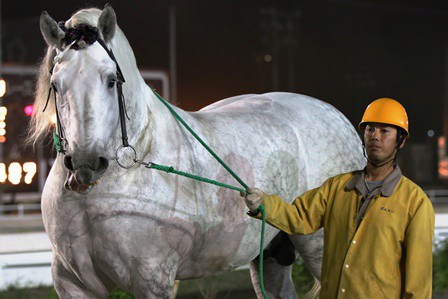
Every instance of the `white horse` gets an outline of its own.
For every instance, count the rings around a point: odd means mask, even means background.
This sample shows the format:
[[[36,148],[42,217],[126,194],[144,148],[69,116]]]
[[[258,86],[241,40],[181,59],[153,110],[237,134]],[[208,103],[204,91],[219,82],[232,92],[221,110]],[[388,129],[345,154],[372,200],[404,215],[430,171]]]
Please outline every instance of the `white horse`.
[[[84,35],[67,44],[67,35],[45,11],[41,17],[41,30],[49,49],[41,66],[30,138],[34,142],[51,131],[50,119],[57,107],[60,123],[58,134],[64,133],[66,154],[59,153],[48,177],[42,196],[42,212],[46,230],[53,245],[54,258],[52,268],[55,289],[61,298],[105,298],[116,285],[140,298],[170,298],[175,281],[217,274],[250,264],[251,276],[257,296],[261,298],[256,259],[258,255],[261,222],[247,217],[245,204],[237,191],[222,188],[137,165],[125,170],[115,163],[116,151],[122,143],[119,117],[117,65],[98,41],[90,43]],[[260,95],[243,95],[223,100],[191,114],[173,106],[175,110],[249,186],[258,187],[269,193],[275,193],[290,201],[299,194],[322,183],[325,178],[338,173],[361,168],[364,162],[359,138],[353,127],[342,114],[329,104],[303,95],[276,92]],[[103,11],[96,9],[79,10],[64,24],[67,29],[85,23],[98,29],[98,36],[113,53],[125,79],[123,90],[126,103],[129,144],[135,148],[138,159],[172,166],[180,170],[235,185],[235,181],[178,122],[144,82],[139,73],[131,47],[117,24],[114,10],[107,4]],[[264,269],[265,286],[270,298],[297,298],[290,275],[292,261],[300,254],[315,277],[319,280],[322,254],[322,232],[311,236],[285,236],[272,227],[267,227],[265,237],[268,244]],[[57,97],[43,112],[50,86],[54,87]],[[125,147],[119,154],[133,157]]]

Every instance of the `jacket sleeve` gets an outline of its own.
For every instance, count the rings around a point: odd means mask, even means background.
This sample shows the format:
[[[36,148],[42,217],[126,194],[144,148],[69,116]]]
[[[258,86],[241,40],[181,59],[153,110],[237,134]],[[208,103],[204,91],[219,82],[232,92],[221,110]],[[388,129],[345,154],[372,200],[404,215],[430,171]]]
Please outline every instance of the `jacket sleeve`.
[[[295,199],[291,205],[285,202],[277,195],[272,195],[264,194],[262,202],[265,208],[267,222],[273,226],[289,234],[310,234],[315,232],[323,226],[324,216],[326,208],[329,191],[329,186],[331,183],[331,179],[328,179],[322,186],[308,191]],[[261,218],[259,214],[257,218]]]
[[[434,224],[435,220],[434,211],[431,203],[428,198],[424,198],[414,215],[407,229],[404,241],[405,257],[405,269],[404,273],[405,277],[405,282],[403,298],[415,298],[430,299],[432,295],[432,248],[434,233]]]

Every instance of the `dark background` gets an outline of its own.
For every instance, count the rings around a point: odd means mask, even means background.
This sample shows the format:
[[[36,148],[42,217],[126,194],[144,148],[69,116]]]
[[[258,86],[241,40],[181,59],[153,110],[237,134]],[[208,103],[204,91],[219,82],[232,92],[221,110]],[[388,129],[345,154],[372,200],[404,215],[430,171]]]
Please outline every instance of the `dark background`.
[[[239,94],[275,91],[289,91],[308,95],[329,102],[344,113],[354,125],[358,123],[365,108],[370,102],[380,97],[390,97],[398,100],[406,107],[410,119],[411,143],[429,143],[435,152],[436,137],[448,133],[448,107],[446,103],[448,52],[448,1],[370,1],[366,0],[272,1],[201,1],[120,1],[42,0],[38,1],[2,1],[3,64],[37,64],[42,56],[45,46],[39,30],[38,22],[41,11],[46,10],[56,20],[67,20],[77,9],[94,6],[101,8],[108,2],[115,8],[119,24],[133,48],[140,68],[169,71],[169,8],[175,6],[176,14],[177,91],[176,102],[185,110],[194,111],[221,99]],[[434,137],[428,137],[428,130],[434,130]],[[267,54],[271,56],[271,61],[266,61]]]

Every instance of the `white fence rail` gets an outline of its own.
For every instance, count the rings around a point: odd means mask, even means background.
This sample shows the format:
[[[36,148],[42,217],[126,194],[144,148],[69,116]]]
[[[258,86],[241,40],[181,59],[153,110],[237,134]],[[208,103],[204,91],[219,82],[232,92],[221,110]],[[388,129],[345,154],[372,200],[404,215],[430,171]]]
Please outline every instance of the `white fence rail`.
[[[425,194],[426,193],[433,204],[448,204],[448,190],[446,189],[432,189],[428,190],[425,190]]]
[[[41,211],[41,205],[39,204],[16,204],[12,205],[1,205],[0,208],[0,214],[5,214],[0,216],[1,217],[8,217],[9,215],[14,216],[23,217],[26,215],[40,213]]]
[[[53,282],[51,276],[51,261],[52,259],[51,244],[46,233],[42,232],[36,233],[6,234],[0,234],[0,244],[3,244],[0,248],[0,291],[12,286],[19,288],[30,287],[36,287],[42,285],[51,286]]]

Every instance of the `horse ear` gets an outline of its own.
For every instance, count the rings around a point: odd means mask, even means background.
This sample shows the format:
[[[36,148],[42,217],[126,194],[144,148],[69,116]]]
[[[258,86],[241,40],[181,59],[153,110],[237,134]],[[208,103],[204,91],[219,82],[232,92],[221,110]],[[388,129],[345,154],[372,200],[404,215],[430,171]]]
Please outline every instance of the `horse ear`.
[[[116,20],[116,15],[114,10],[111,5],[107,4],[106,4],[99,18],[98,23],[98,27],[102,34],[104,39],[106,42],[110,42],[113,37],[115,33],[117,21]]]
[[[55,46],[60,49],[62,39],[63,39],[65,34],[62,29],[58,26],[57,22],[52,18],[49,15],[46,11],[43,11],[40,18],[40,29],[43,36],[48,46]]]

